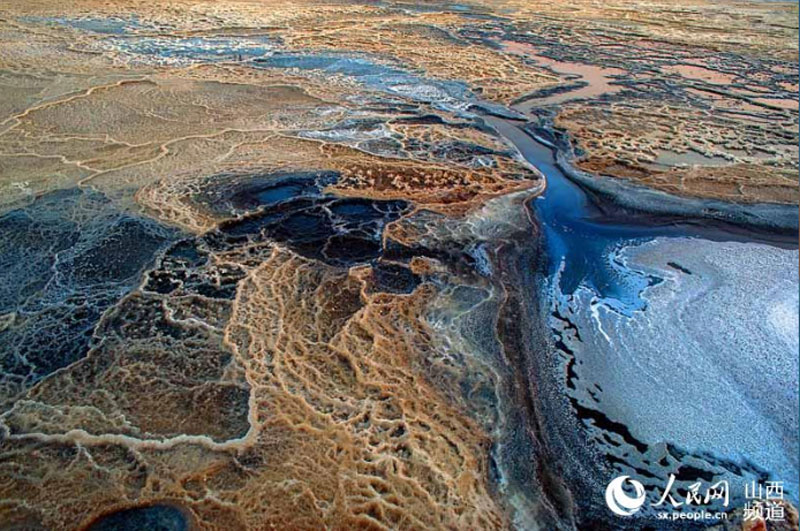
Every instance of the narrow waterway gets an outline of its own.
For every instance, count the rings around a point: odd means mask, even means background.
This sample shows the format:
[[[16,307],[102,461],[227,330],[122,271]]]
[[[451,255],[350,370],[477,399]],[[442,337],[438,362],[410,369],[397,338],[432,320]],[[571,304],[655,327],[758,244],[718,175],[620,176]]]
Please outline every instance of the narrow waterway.
[[[598,196],[569,179],[559,167],[552,148],[523,130],[521,122],[488,116],[484,118],[547,178],[546,191],[527,204],[541,235],[542,264],[537,285],[538,320],[549,337],[541,338],[546,352],[529,352],[545,360],[533,364],[541,434],[552,455],[568,455],[560,466],[582,512],[600,521],[610,514],[603,504],[603,489],[610,478],[624,473],[638,479],[651,491],[664,488],[670,475],[678,477],[674,487],[682,492],[694,482],[730,481],[732,508],[740,504],[746,481],[784,480],[788,497],[797,501],[797,371],[797,237],[775,230],[743,226],[697,216],[655,214],[621,206]],[[643,519],[654,517],[646,508],[638,516]]]

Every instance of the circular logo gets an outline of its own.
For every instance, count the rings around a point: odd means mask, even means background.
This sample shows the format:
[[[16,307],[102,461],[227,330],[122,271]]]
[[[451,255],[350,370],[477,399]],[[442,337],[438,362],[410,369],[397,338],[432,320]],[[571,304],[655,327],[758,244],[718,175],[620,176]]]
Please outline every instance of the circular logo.
[[[632,479],[628,476],[619,476],[611,481],[608,485],[605,492],[605,499],[607,505],[611,511],[620,516],[630,516],[639,510],[644,503],[645,499],[645,490],[643,485],[639,481]],[[631,496],[624,491],[624,487],[626,480],[632,485],[635,495]]]

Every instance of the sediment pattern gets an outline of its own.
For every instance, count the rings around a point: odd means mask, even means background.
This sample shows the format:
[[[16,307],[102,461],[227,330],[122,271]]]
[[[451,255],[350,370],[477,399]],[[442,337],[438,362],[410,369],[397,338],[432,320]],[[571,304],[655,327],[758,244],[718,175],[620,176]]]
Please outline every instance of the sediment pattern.
[[[545,247],[529,201],[546,190],[545,178],[496,127],[499,122],[564,147],[568,161],[596,178],[617,177],[689,197],[797,203],[797,6],[736,3],[736,16],[707,2],[599,6],[587,0],[531,7],[528,2],[469,4],[292,0],[279,3],[178,1],[166,6],[127,0],[110,4],[79,0],[60,5],[37,0],[0,5],[0,526],[39,529],[269,529],[569,529],[600,522],[584,515],[584,484],[602,481],[622,461],[609,459],[583,484],[561,466],[575,449],[546,436],[548,390],[534,380],[536,365],[550,363],[549,327],[533,340]],[[595,435],[580,417],[583,397],[574,384],[558,402],[570,401],[561,426],[578,425],[573,438],[585,446]],[[700,459],[723,468],[737,463],[672,448],[670,466]]]
[[[103,312],[114,304],[137,283],[144,268],[151,263],[156,252],[178,233],[150,220],[120,212],[100,193],[71,188],[45,194],[26,207],[8,212],[0,218],[0,252],[2,256],[2,333],[0,340],[2,355],[2,408],[6,408],[35,382],[83,357],[92,340],[95,327]]]

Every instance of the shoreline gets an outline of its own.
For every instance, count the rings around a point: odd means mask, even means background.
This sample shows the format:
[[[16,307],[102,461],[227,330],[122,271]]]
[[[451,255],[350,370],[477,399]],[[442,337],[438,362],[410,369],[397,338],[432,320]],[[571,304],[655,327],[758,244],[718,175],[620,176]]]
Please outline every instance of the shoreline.
[[[713,220],[740,226],[745,229],[754,229],[758,232],[765,230],[781,236],[793,236],[793,241],[797,242],[797,232],[800,227],[798,215],[798,205],[771,203],[737,203],[723,200],[678,196],[623,179],[590,174],[573,166],[574,150],[570,142],[564,137],[566,133],[554,130],[551,125],[531,127],[533,122],[529,121],[519,128],[536,142],[549,147],[553,151],[555,164],[569,179],[614,205],[624,209],[669,216],[681,216]],[[541,131],[555,140],[551,141],[540,134]]]

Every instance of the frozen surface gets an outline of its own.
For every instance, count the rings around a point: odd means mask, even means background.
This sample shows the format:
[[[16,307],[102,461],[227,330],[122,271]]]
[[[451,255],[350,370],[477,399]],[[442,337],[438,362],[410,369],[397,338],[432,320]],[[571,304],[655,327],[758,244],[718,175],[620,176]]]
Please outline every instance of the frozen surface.
[[[646,243],[624,247],[616,256],[632,276],[645,275],[662,279],[642,292],[646,308],[624,315],[585,286],[578,289],[572,302],[572,320],[577,326],[582,341],[573,341],[577,354],[575,395],[582,404],[601,411],[611,420],[626,425],[637,439],[649,444],[665,442],[696,452],[709,452],[720,458],[751,463],[785,481],[797,495],[798,368],[798,252],[763,245],[678,238],[658,238]]]

